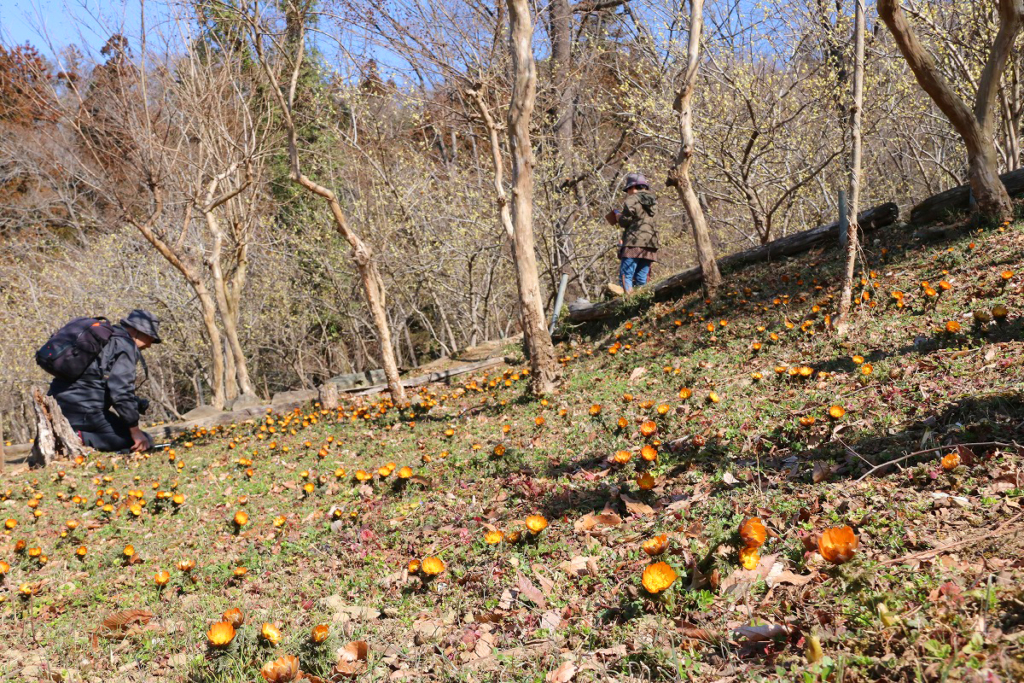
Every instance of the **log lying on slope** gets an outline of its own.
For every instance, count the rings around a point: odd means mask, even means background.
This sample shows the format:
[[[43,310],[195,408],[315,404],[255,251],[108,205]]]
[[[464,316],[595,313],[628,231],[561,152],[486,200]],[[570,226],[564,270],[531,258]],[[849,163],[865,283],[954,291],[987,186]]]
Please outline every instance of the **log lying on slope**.
[[[840,223],[835,222],[775,240],[759,247],[726,256],[718,260],[720,270],[725,271],[804,252],[823,244],[838,241]],[[663,299],[678,295],[701,282],[702,276],[698,266],[676,274],[651,286],[655,299]],[[608,302],[578,306],[570,303],[568,319],[572,322],[586,322],[612,317],[621,310],[621,300],[616,299]],[[894,203],[887,203],[859,213],[858,219],[861,229],[866,232],[890,225],[899,218],[899,207]]]
[[[970,189],[968,185],[963,185],[946,191],[924,200],[911,210],[910,221],[914,224],[926,224],[946,219],[951,213],[969,211]],[[999,176],[1011,196],[1024,194],[1024,168]]]
[[[147,427],[146,431],[159,443],[167,441],[192,430],[242,422],[247,420],[265,417],[269,408],[278,413],[285,413],[304,407],[317,398],[317,390],[301,392],[293,392],[294,397],[285,401],[251,407],[231,412],[221,412],[199,419],[151,427]],[[403,386],[407,388],[442,382],[456,376],[500,365],[505,363],[504,357],[496,357],[473,363],[459,365],[444,371],[417,376],[402,380]],[[386,384],[369,387],[354,387],[340,392],[359,396],[382,392],[388,388]]]

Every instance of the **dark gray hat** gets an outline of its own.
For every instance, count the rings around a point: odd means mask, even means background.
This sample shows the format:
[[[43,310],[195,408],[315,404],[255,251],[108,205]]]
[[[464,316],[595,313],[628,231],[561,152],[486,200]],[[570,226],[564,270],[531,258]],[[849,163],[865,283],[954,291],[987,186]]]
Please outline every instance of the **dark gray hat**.
[[[633,187],[640,186],[649,187],[649,182],[643,174],[639,173],[629,173],[625,179],[625,184],[623,190],[627,191]]]
[[[152,338],[154,344],[158,344],[162,342],[158,332],[159,320],[151,313],[143,309],[135,309],[125,318],[120,321],[121,326],[130,327]]]

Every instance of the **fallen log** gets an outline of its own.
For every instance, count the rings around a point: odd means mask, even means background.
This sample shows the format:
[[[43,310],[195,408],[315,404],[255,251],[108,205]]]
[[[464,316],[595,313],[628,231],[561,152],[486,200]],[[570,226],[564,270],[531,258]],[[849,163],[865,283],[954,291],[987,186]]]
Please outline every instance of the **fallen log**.
[[[963,185],[946,191],[923,200],[912,209],[910,215],[910,223],[915,224],[925,224],[944,220],[954,213],[970,211],[970,189],[968,185]],[[1024,169],[1020,169],[999,176],[1011,196],[1024,194]]]
[[[505,363],[504,357],[495,357],[441,371],[408,379],[401,382],[404,388],[416,387],[428,384],[444,382],[455,376],[500,365]],[[358,396],[379,393],[387,389],[387,384],[380,384],[358,391],[354,395]]]
[[[718,260],[719,269],[724,272],[750,265],[804,252],[820,245],[838,241],[839,225],[838,221],[778,239],[758,247],[726,256]],[[699,267],[693,267],[658,282],[651,286],[655,299],[664,299],[676,296],[701,283],[702,275]],[[598,320],[617,315],[622,307],[622,299],[594,304],[569,304],[569,321],[576,323]],[[858,221],[863,231],[867,232],[893,224],[899,218],[899,207],[894,203],[886,203],[858,214]]]
[[[277,403],[254,406],[235,411],[217,413],[191,421],[146,427],[146,431],[153,437],[156,443],[166,442],[180,435],[194,430],[235,423],[266,416],[268,410],[278,413],[284,413],[303,407],[318,397],[317,391],[295,392],[300,398]],[[451,377],[495,366],[504,363],[504,358],[498,357],[454,367],[445,371],[409,378],[402,381],[403,386],[407,388],[444,381]],[[383,391],[387,389],[386,383],[369,387],[360,387],[347,390],[339,388],[339,392],[359,396]]]

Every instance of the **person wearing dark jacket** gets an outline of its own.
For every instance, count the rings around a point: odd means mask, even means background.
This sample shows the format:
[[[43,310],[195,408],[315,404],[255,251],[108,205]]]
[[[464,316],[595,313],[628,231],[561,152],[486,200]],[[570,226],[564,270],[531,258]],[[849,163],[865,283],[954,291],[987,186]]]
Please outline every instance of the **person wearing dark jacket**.
[[[619,243],[620,273],[621,284],[625,292],[646,284],[651,268],[651,264],[655,262],[658,249],[658,236],[654,221],[656,213],[656,197],[649,189],[649,184],[645,176],[639,173],[631,173],[626,176],[624,191],[627,195],[622,211],[614,211],[608,214],[607,218],[609,222],[622,228],[623,232]]]
[[[78,432],[86,446],[108,452],[125,451],[140,452],[152,447],[152,438],[138,427],[139,415],[147,410],[149,402],[135,394],[137,364],[142,360],[141,351],[152,344],[161,342],[158,330],[159,320],[148,311],[136,309],[114,326],[114,333],[100,353],[79,378],[72,382],[57,378],[50,383],[49,395],[54,397],[71,426]]]

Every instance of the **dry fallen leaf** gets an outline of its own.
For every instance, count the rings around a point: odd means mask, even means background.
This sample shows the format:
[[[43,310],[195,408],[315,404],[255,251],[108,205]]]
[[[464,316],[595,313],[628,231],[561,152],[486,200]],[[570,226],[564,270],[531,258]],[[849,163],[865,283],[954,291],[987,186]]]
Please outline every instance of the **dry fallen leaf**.
[[[352,641],[337,651],[338,660],[335,667],[335,671],[342,676],[355,677],[364,671],[367,665],[368,645],[365,641]]]
[[[614,513],[606,513],[598,514],[588,513],[574,523],[574,529],[577,533],[590,531],[598,527],[615,527],[622,524],[622,520],[620,516]]]
[[[569,560],[561,563],[558,568],[573,576],[592,576],[597,574],[596,557],[588,556],[575,556]]]
[[[536,604],[541,610],[546,609],[546,601],[544,596],[539,589],[537,589],[529,579],[521,573],[517,573],[517,588],[520,592],[520,596],[525,598]]]
[[[758,580],[765,579],[770,572],[779,554],[770,554],[762,557],[757,565],[754,569],[750,570],[739,568],[723,580],[720,585],[720,589],[723,594],[731,591],[729,590],[737,590],[744,585],[748,585]]]
[[[557,669],[547,674],[545,679],[546,683],[569,683],[574,677],[578,670],[577,666],[569,661],[565,661]]]
[[[628,495],[620,493],[619,496],[630,513],[636,515],[641,516],[654,513],[654,509],[650,506],[629,497]]]

